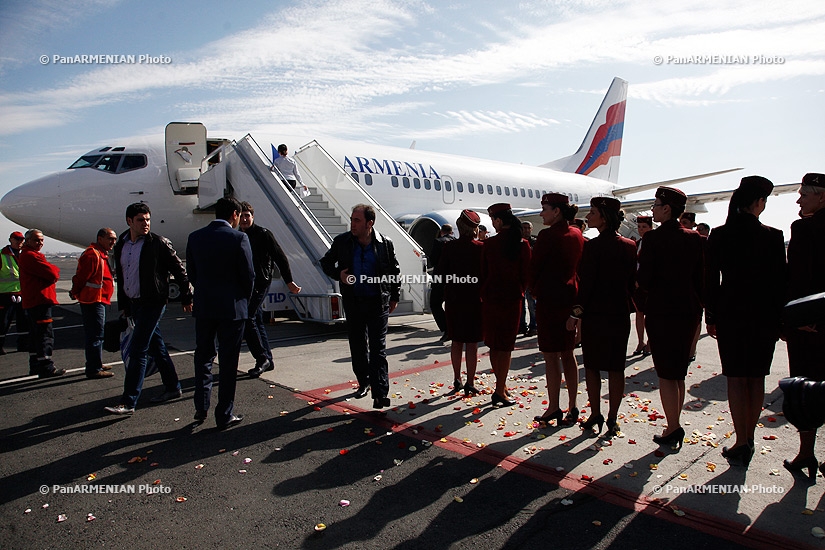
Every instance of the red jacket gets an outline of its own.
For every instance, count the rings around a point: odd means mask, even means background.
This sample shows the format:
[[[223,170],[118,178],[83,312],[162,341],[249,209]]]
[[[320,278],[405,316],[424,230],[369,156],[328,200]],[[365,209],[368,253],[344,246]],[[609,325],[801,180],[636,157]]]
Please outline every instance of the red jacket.
[[[108,255],[95,243],[91,243],[79,258],[76,274],[72,277],[72,287],[70,293],[72,297],[82,304],[102,303],[109,306],[114,290],[113,280],[108,261]]]
[[[27,309],[43,304],[56,305],[57,303],[55,283],[59,280],[59,268],[48,262],[42,253],[24,244],[19,259],[22,306]]]

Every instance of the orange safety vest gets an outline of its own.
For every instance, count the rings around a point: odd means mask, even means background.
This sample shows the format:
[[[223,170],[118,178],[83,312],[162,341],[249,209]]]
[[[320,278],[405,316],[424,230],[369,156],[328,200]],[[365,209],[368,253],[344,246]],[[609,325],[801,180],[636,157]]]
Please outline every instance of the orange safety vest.
[[[97,260],[96,266],[84,285],[75,296],[79,303],[86,304],[102,302],[107,303],[111,298],[113,291],[113,279],[107,262],[103,258],[102,254],[93,246],[88,248],[84,255],[90,250],[93,252]]]

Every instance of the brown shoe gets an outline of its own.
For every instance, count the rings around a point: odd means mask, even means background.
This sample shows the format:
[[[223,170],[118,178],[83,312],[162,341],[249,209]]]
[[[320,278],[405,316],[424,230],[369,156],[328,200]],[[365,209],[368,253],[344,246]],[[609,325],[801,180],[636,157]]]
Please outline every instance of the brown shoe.
[[[109,371],[105,371],[101,370],[103,371],[98,371],[93,374],[85,376],[89,379],[99,379],[113,377],[114,375],[115,374]]]
[[[112,369],[112,366],[107,364],[105,364],[101,367],[103,371],[108,371]]]

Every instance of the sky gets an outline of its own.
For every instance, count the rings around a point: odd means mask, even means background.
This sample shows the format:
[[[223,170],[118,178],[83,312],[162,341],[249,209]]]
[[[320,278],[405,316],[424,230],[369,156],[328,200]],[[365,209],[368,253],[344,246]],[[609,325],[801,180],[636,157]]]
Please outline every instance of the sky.
[[[238,139],[255,131],[347,139],[422,149],[536,166],[573,153],[579,146],[614,76],[629,80],[619,185],[633,186],[735,167],[745,170],[681,185],[687,193],[735,188],[743,175],[760,174],[777,184],[799,182],[805,172],[825,172],[825,3],[819,1],[558,1],[281,0],[184,4],[153,0],[4,0],[0,5],[0,194],[35,178],[67,167],[84,152],[121,138],[157,134],[171,121],[203,121],[211,134]],[[797,217],[796,195],[771,198],[761,220],[786,232]],[[64,63],[61,59],[86,54],[135,56],[136,63]],[[696,218],[713,226],[724,223],[725,203]],[[46,252],[78,250],[47,237]],[[0,245],[11,230],[24,229],[0,218]]]

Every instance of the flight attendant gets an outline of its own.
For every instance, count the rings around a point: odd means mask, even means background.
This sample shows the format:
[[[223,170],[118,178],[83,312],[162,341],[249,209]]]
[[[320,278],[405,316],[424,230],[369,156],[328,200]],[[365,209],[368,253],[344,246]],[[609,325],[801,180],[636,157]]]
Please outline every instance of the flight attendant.
[[[625,215],[620,209],[620,201],[611,197],[594,197],[590,203],[591,208],[587,216],[587,225],[599,231],[599,235],[595,238],[585,242],[578,270],[579,281],[577,305],[573,307],[573,315],[567,320],[567,329],[574,330],[577,319],[581,319],[582,344],[587,392],[590,404],[591,416],[580,425],[586,431],[597,425],[599,433],[605,420],[600,411],[601,391],[600,371],[608,371],[609,407],[607,419],[608,435],[613,436],[618,435],[617,415],[624,393],[627,344],[630,332],[631,297],[635,286],[636,264],[636,245],[633,241],[620,236],[617,232]]]
[[[763,176],[749,176],[742,179],[738,188],[732,195],[725,224],[714,229],[707,241],[706,286],[707,294],[705,311],[708,334],[717,340],[723,375],[727,378],[728,398],[736,435],[735,445],[721,452],[731,463],[747,466],[754,454],[755,429],[762,410],[765,377],[769,374],[776,342],[780,333],[780,316],[785,297],[786,281],[785,247],[782,231],[762,225],[758,216],[764,211],[767,198],[773,189],[773,184]]]
[[[635,310],[635,325],[638,342],[632,356],[642,355],[644,357],[650,356],[650,349],[644,338],[645,330],[645,323],[644,306],[646,299],[646,293],[637,287],[634,291],[633,298],[633,303]],[[636,249],[637,259],[641,252],[641,248],[644,236],[647,232],[653,230],[653,221],[651,216],[637,216],[636,220],[638,233],[640,237],[636,244]]]
[[[446,320],[447,336],[451,342],[451,358],[454,374],[453,388],[449,394],[459,393],[463,389],[465,396],[475,395],[479,393],[474,384],[477,362],[478,342],[483,339],[482,324],[482,305],[480,291],[480,284],[483,243],[477,239],[480,216],[472,210],[464,210],[456,221],[459,237],[444,244],[439,263],[434,273],[442,278],[445,285]],[[462,355],[466,351],[467,382],[462,385],[461,378]]]
[[[789,282],[789,298],[794,299],[825,291],[825,174],[809,173],[803,177],[797,202],[800,206],[799,215],[803,218],[791,224],[791,236],[787,251]],[[802,376],[819,381],[825,380],[825,326],[788,328],[785,333],[789,358],[790,376]],[[800,431],[800,447],[797,456],[791,461],[785,461],[785,467],[795,473],[807,468],[810,479],[815,479],[818,464],[814,452],[816,431]],[[825,471],[825,467],[819,466],[820,470]]]
[[[679,217],[685,208],[687,197],[682,191],[669,187],[658,187],[653,206],[653,221],[661,224],[657,229],[646,234],[643,240],[637,276],[639,287],[647,292],[646,313],[646,326],[655,369],[659,380],[659,390],[667,425],[666,431],[652,439],[659,444],[681,447],[685,433],[680,423],[680,417],[685,398],[685,380],[690,358],[690,347],[699,322],[702,309],[704,267],[701,237],[697,232],[681,227]]]
[[[536,416],[535,420],[544,422],[555,420],[559,423],[573,424],[577,421],[579,412],[576,403],[578,380],[578,369],[574,355],[576,328],[568,329],[567,323],[576,302],[577,286],[576,272],[582,252],[584,241],[581,231],[571,224],[578,210],[577,206],[570,204],[567,195],[551,193],[543,196],[541,200],[541,217],[546,228],[539,233],[530,266],[529,286],[537,304],[538,343],[539,349],[544,355],[548,390],[548,408],[542,416]],[[559,404],[562,370],[567,383],[568,403],[567,414],[563,421]]]
[[[507,393],[506,382],[510,367],[511,356],[518,331],[531,254],[530,246],[522,237],[521,223],[513,214],[509,204],[498,203],[488,207],[488,214],[492,220],[496,235],[485,240],[482,253],[481,291],[484,341],[489,348],[492,369],[496,377],[496,385],[491,404],[509,406],[513,404]]]

